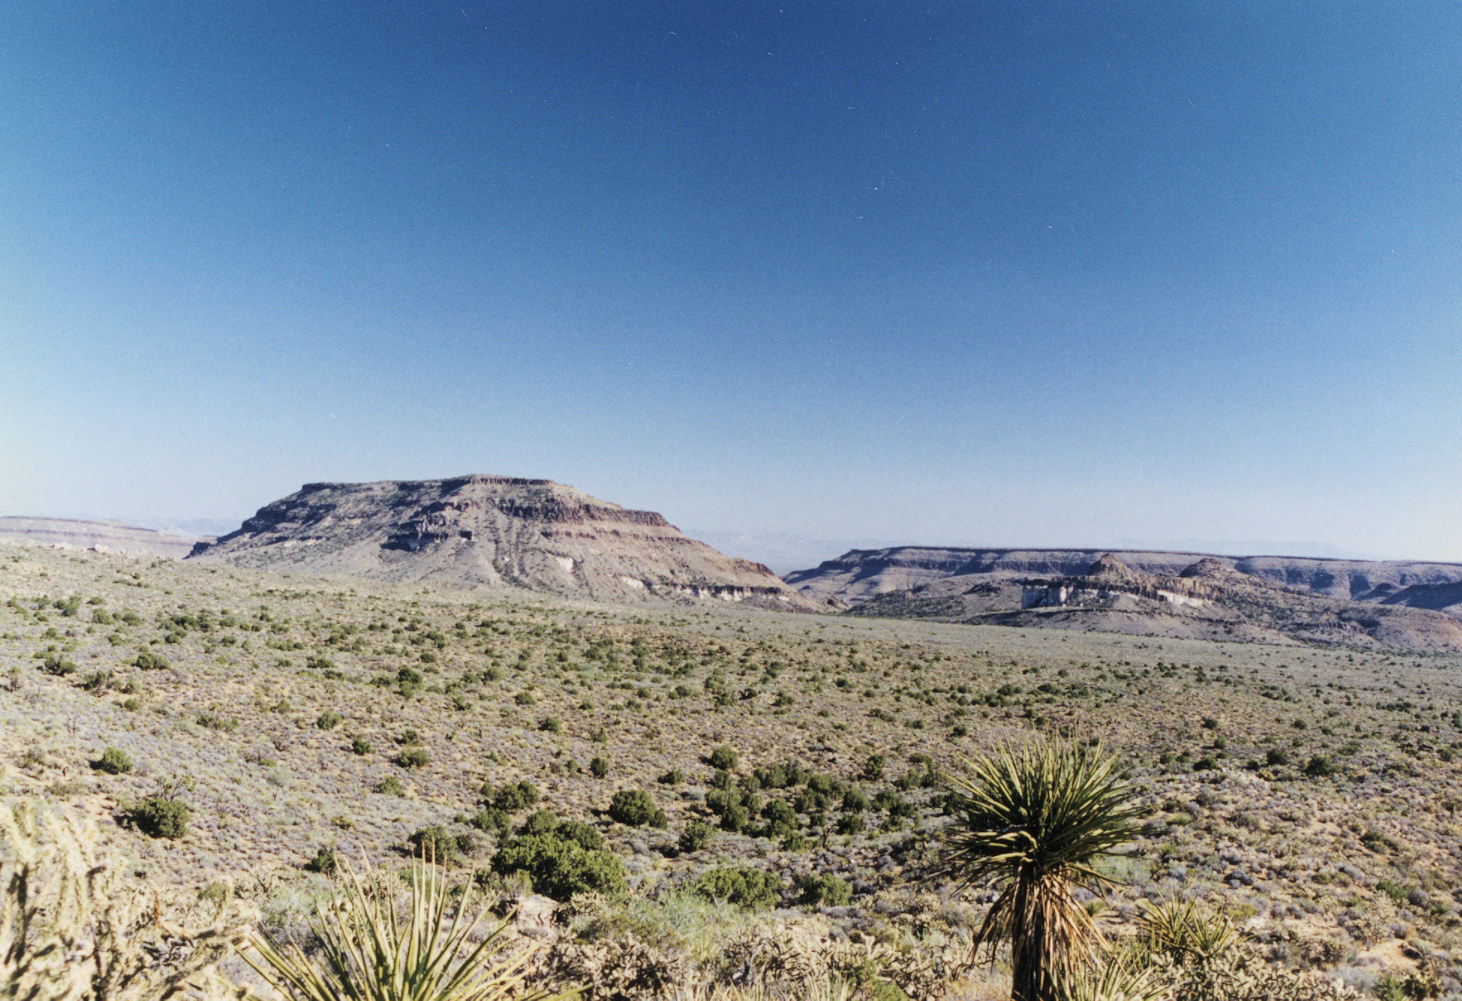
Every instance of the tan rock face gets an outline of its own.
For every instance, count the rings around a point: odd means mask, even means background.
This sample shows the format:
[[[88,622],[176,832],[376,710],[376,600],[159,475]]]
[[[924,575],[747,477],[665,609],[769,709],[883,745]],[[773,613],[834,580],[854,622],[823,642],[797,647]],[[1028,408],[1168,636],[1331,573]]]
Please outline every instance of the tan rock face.
[[[745,602],[766,607],[809,610],[817,605],[788,587],[765,566],[727,556],[683,534],[657,513],[624,508],[551,481],[474,475],[444,480],[352,484],[314,483],[261,509],[237,531],[196,549],[189,558],[258,567],[292,568],[325,574],[361,575],[396,581],[425,581],[472,586],[515,586],[537,591],[615,601],[690,601]]]

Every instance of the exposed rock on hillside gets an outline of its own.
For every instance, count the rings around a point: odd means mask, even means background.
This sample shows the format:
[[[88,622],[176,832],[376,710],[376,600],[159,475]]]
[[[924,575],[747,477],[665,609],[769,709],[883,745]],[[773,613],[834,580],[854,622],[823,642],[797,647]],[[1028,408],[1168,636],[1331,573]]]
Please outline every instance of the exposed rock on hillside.
[[[1462,650],[1462,623],[1437,611],[1462,612],[1462,565],[1204,556],[1199,554],[1054,550],[978,551],[909,547],[891,550],[857,551],[786,578],[812,598],[847,601],[861,614],[1202,638],[1379,646],[1426,650]],[[1351,589],[1363,596],[1350,601]]]
[[[181,536],[118,522],[35,517],[0,517],[0,539],[35,544],[178,558],[186,557],[198,538]]]
[[[541,592],[616,601],[667,600],[745,602],[770,607],[809,610],[818,604],[792,590],[763,565],[729,557],[683,534],[657,513],[627,509],[551,481],[475,475],[443,480],[354,484],[314,483],[261,509],[237,531],[196,549],[189,558],[247,566],[472,586],[517,586]]]

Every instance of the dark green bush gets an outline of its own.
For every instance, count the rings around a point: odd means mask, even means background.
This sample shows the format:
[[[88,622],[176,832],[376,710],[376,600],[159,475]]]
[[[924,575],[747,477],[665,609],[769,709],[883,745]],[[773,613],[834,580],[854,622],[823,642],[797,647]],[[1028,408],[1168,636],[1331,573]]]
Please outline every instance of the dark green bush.
[[[401,767],[414,768],[424,768],[430,763],[430,756],[424,749],[417,747],[410,747],[401,751],[396,758]]]
[[[1338,769],[1328,757],[1323,755],[1313,755],[1307,762],[1304,770],[1306,775],[1313,778],[1324,777],[1334,774]]]
[[[329,876],[335,874],[338,868],[338,860],[334,846],[326,845],[319,848],[313,857],[304,864],[305,870]]]
[[[595,756],[590,763],[590,772],[597,778],[603,778],[607,776],[609,769],[609,763],[607,759],[602,756]]]
[[[825,873],[808,877],[801,885],[801,903],[810,906],[844,906],[850,902],[852,894],[851,884],[831,873]]]
[[[653,800],[647,792],[639,789],[623,789],[614,794],[608,811],[611,818],[618,822],[631,826],[643,826],[647,824],[657,827],[663,827],[667,821],[663,811],[657,808]]]
[[[562,723],[555,717],[550,716],[543,719],[539,722],[538,729],[543,732],[558,733],[562,733]]]
[[[151,670],[166,669],[170,663],[162,655],[147,651],[141,651],[131,663],[142,670]]]
[[[675,768],[661,775],[657,780],[658,783],[666,785],[680,785],[685,779],[685,775],[682,770]]]
[[[780,800],[770,800],[760,811],[765,824],[760,836],[777,839],[784,837],[797,829],[798,821],[797,813],[790,804]]]
[[[99,758],[91,763],[91,767],[95,770],[111,774],[121,774],[130,773],[133,769],[134,765],[129,755],[123,750],[112,747],[107,747]]]
[[[153,838],[178,839],[186,834],[191,811],[187,805],[175,799],[160,795],[147,798],[134,805],[128,812],[128,820],[142,832]]]
[[[734,771],[738,763],[738,757],[734,749],[728,746],[722,745],[714,749],[709,756],[709,764],[714,768],[719,770]]]
[[[1266,753],[1266,764],[1271,767],[1278,767],[1288,765],[1291,759],[1288,753],[1282,749],[1278,748],[1270,748]]]
[[[751,910],[771,908],[779,903],[782,886],[780,877],[772,873],[737,867],[722,867],[705,872],[697,881],[694,888],[698,895],[715,902],[726,902]]]
[[[466,833],[454,835],[439,825],[433,825],[416,831],[407,839],[411,846],[413,855],[445,865],[453,864],[458,861],[461,855],[471,851],[476,846],[472,835]]]
[[[42,666],[45,673],[57,676],[63,676],[73,673],[77,670],[77,665],[71,660],[62,658],[59,654],[52,653],[43,658]]]
[[[529,878],[535,891],[564,902],[577,893],[596,892],[612,899],[624,897],[627,889],[622,864],[617,857],[601,848],[587,848],[580,838],[586,838],[585,829],[597,835],[588,825],[572,825],[564,823],[549,833],[515,837],[503,843],[494,857],[492,867],[498,873],[524,872]]]
[[[374,749],[372,744],[362,736],[356,736],[352,738],[350,747],[351,751],[357,755],[365,755],[371,753]]]
[[[317,719],[315,724],[318,729],[323,730],[330,730],[337,726],[343,721],[343,717],[338,712],[332,711],[324,711]]]
[[[505,786],[490,794],[492,806],[507,813],[516,813],[538,802],[539,794],[535,785],[531,781],[523,780],[516,783]]]
[[[682,831],[678,840],[679,851],[684,854],[692,853],[705,847],[715,835],[715,829],[700,821],[691,821]]]
[[[468,820],[469,825],[480,830],[495,832],[500,837],[507,834],[511,826],[511,820],[509,815],[505,810],[489,807],[482,809]]]
[[[738,804],[729,805],[721,814],[720,827],[724,830],[735,833],[743,831],[750,823],[749,814],[745,807]]]

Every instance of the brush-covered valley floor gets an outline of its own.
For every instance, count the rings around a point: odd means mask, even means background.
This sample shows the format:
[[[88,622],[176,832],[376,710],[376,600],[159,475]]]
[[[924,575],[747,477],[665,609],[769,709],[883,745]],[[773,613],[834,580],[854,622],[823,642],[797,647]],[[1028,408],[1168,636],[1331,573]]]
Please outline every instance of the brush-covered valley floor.
[[[306,868],[323,848],[385,868],[405,866],[414,835],[439,827],[454,868],[489,870],[499,847],[536,810],[592,825],[624,868],[626,896],[563,918],[562,936],[628,936],[706,964],[727,924],[814,928],[819,936],[949,959],[965,951],[991,897],[979,889],[956,895],[933,868],[943,816],[941,778],[973,755],[1041,732],[1099,744],[1125,762],[1141,796],[1140,835],[1106,870],[1118,886],[1089,907],[1113,938],[1130,932],[1141,899],[1195,898],[1233,918],[1265,963],[1322,971],[1366,991],[1384,974],[1432,968],[1446,996],[1462,989],[1462,658],[1069,633],[696,606],[647,608],[556,601],[519,593],[430,590],[7,543],[0,546],[0,796],[37,799],[88,813],[137,879],[191,894],[230,884],[277,929],[299,928],[326,878]],[[710,871],[727,868],[770,874],[761,910],[689,903]],[[125,822],[131,807],[161,793],[188,806],[187,833],[158,839]],[[609,816],[621,790],[648,793],[651,821],[634,827]],[[961,973],[953,995],[994,998],[999,972]],[[107,753],[131,768],[99,768]]]

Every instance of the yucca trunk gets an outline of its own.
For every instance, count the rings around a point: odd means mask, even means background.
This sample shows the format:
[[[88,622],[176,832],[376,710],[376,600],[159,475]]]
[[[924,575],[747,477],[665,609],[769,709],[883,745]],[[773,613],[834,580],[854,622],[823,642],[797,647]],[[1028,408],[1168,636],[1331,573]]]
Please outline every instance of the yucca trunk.
[[[1015,883],[1011,929],[1012,965],[1012,1001],[1050,1001],[1053,994],[1049,949],[1050,943],[1041,908],[1034,905],[1039,879],[1033,866],[1023,866]]]

